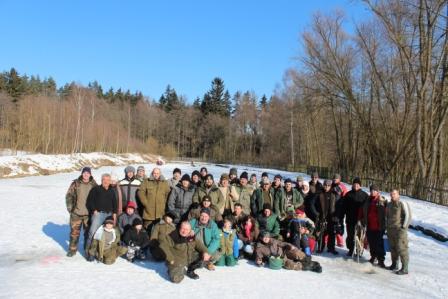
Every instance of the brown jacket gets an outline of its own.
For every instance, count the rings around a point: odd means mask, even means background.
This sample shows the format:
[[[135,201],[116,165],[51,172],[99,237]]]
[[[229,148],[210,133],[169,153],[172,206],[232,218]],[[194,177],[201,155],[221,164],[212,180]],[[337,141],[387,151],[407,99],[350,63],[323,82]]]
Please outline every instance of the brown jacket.
[[[167,181],[161,176],[159,180],[155,180],[151,175],[149,178],[145,179],[142,183],[138,192],[139,198],[144,208],[143,215],[144,220],[153,220],[160,219],[164,215],[166,206],[167,199],[170,191],[170,188]]]

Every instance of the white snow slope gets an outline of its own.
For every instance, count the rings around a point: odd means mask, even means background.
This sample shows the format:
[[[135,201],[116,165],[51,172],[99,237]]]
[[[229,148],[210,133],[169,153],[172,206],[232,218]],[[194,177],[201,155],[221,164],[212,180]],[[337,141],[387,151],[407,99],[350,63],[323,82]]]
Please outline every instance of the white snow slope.
[[[0,232],[0,298],[7,298],[215,298],[339,298],[417,298],[448,298],[447,274],[448,262],[448,243],[441,243],[415,231],[409,230],[410,250],[410,275],[398,276],[388,271],[373,267],[365,260],[359,263],[343,258],[346,249],[337,249],[341,254],[335,257],[324,254],[314,258],[322,264],[323,274],[260,268],[242,259],[234,268],[219,267],[216,271],[199,270],[200,279],[196,281],[187,278],[178,285],[168,282],[165,264],[148,261],[132,264],[121,258],[112,266],[86,262],[81,253],[72,258],[64,257],[68,247],[69,228],[64,196],[70,182],[78,176],[79,172],[0,180],[0,221],[2,228]],[[429,225],[447,233],[448,209],[416,200],[404,199],[410,201],[415,221]],[[189,174],[194,168],[187,164],[177,163],[161,166],[163,174],[169,177],[173,168],[178,167]],[[212,165],[205,165],[217,180],[222,172],[228,172],[229,168]],[[113,171],[121,174],[123,167],[104,167],[92,172],[98,179],[102,173]],[[244,169],[259,176],[265,170],[237,166],[240,173]],[[267,169],[271,177],[276,173],[291,177],[298,174]],[[147,173],[155,164],[146,165]],[[389,253],[386,264],[390,263]],[[366,252],[365,259],[370,258]]]

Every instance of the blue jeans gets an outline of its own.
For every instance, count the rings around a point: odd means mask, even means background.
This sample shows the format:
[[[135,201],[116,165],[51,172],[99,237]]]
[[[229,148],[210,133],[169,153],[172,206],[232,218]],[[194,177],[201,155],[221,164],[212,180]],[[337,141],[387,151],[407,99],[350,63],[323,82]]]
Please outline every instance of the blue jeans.
[[[91,220],[86,249],[88,250],[93,240],[93,239],[95,233],[98,229],[104,222],[107,217],[112,215],[112,213],[101,212],[97,212],[99,213],[92,215]]]

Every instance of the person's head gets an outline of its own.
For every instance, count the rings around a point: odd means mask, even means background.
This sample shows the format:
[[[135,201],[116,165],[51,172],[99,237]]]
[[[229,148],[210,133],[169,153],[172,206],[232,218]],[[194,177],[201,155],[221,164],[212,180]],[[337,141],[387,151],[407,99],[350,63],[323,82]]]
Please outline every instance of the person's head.
[[[101,178],[101,182],[102,186],[106,189],[108,189],[111,184],[111,175],[107,173],[104,173]]]
[[[200,176],[201,176],[199,171],[195,170],[192,173],[191,178],[192,182],[196,184],[199,182],[200,178]]]
[[[281,186],[281,182],[282,178],[281,175],[277,174],[278,175],[275,175],[273,183],[274,187],[277,188]]]
[[[237,176],[237,169],[235,168],[231,168],[229,172],[229,178],[230,180],[234,180]]]
[[[304,178],[302,176],[298,176],[296,179],[296,185],[299,189],[303,187]]]
[[[265,203],[263,206],[263,213],[265,217],[269,217],[272,213],[272,209],[270,204],[269,203]]]
[[[191,181],[190,183],[190,176],[188,174],[184,174],[181,179],[180,181],[182,186],[184,189],[188,189],[190,185]]]
[[[326,192],[330,192],[332,187],[332,180],[325,180],[323,185],[325,193]]]
[[[255,173],[253,173],[250,178],[251,183],[256,183],[257,181],[257,177]]]
[[[308,194],[310,190],[309,183],[305,181],[304,180],[302,187],[302,191],[304,194]]]
[[[140,177],[144,177],[145,175],[145,170],[144,166],[138,166],[137,171],[137,175]]]
[[[261,176],[262,181],[264,179],[268,179],[269,177],[268,178],[268,173],[267,172],[263,172]]]
[[[181,170],[179,168],[175,168],[173,171],[173,176],[174,180],[180,180],[181,176]]]
[[[222,187],[228,187],[229,185],[229,175],[228,175],[225,173],[221,175],[220,179],[220,183]]]
[[[224,229],[228,230],[232,228],[233,223],[231,219],[227,217],[225,217],[223,223],[223,229]]]
[[[262,188],[264,191],[268,191],[270,188],[270,183],[268,179],[264,179],[266,180],[262,180],[261,184]]]
[[[110,185],[115,187],[117,184],[119,180],[118,175],[113,172],[110,175]]]
[[[167,212],[163,217],[165,223],[169,224],[173,223],[174,219],[175,221],[176,216],[175,214],[171,212]]]
[[[352,185],[353,190],[357,191],[361,189],[361,179],[359,177],[355,177],[353,180]]]
[[[202,208],[200,212],[199,222],[202,224],[208,224],[208,223],[210,219],[210,209],[208,208]]]
[[[180,224],[179,228],[179,232],[180,236],[185,237],[185,238],[190,236],[191,230],[191,225],[188,221],[184,221]]]
[[[393,189],[390,193],[391,199],[394,203],[395,202],[399,201],[400,195],[398,190],[397,189]]]
[[[248,173],[246,172],[242,172],[240,176],[240,177],[239,181],[241,186],[246,186],[248,183]]]
[[[129,216],[130,215],[134,214],[135,210],[137,207],[136,203],[131,201],[130,200],[127,204],[126,208],[126,212]]]
[[[270,243],[271,239],[270,233],[268,231],[264,231],[260,233],[260,238],[262,242],[266,244]]]
[[[81,172],[81,176],[83,181],[86,182],[90,181],[91,175],[91,168],[89,167],[84,167]]]
[[[341,181],[341,175],[337,173],[333,176],[333,183],[335,184],[339,184]]]
[[[242,205],[240,203],[236,203],[234,206],[234,213],[236,216],[240,216],[242,213]]]
[[[127,166],[124,170],[125,176],[130,179],[134,177],[135,173],[135,168],[132,166]]]
[[[208,173],[207,168],[206,167],[202,167],[200,170],[200,173],[202,177],[205,177]]]
[[[104,227],[109,230],[113,229],[114,225],[114,220],[112,216],[109,216],[105,219],[104,223]]]
[[[135,229],[139,231],[141,230],[143,226],[142,224],[143,224],[141,219],[139,218],[135,218],[133,221],[132,225]]]
[[[213,187],[214,181],[213,175],[209,174],[207,174],[205,178],[205,186],[208,188],[210,188],[212,185]]]
[[[292,189],[292,182],[289,178],[285,180],[285,188],[287,192],[290,192]]]
[[[311,176],[311,180],[315,183],[318,181],[319,177],[318,173],[317,172],[313,172]]]
[[[205,195],[202,200],[202,202],[201,202],[203,207],[207,208],[211,206],[211,197],[209,195]]]
[[[379,186],[374,184],[373,183],[370,187],[370,192],[372,197],[377,198],[380,194]]]
[[[158,168],[154,168],[152,172],[152,176],[155,180],[159,180],[161,176],[161,170]]]
[[[306,216],[305,212],[304,211],[300,209],[296,209],[295,212],[296,217],[299,218],[305,218]]]

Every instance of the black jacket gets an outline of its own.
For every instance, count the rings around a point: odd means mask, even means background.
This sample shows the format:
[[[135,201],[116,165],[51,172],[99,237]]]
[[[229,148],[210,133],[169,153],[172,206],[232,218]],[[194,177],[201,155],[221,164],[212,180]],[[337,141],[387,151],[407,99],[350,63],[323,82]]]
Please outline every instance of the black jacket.
[[[368,194],[360,189],[360,190],[356,191],[352,189],[352,190],[347,193],[343,199],[343,212],[340,218],[346,217],[346,223],[351,224],[356,224],[358,217],[358,212],[361,207],[363,207],[364,203],[368,200]]]
[[[316,194],[308,193],[304,198],[305,214],[306,212],[307,217],[311,219],[315,223],[319,215],[319,211],[317,209],[316,198],[318,198],[318,196]]]
[[[136,227],[132,227],[125,232],[123,239],[124,243],[129,246],[131,243],[135,243],[133,244],[142,248],[146,248],[149,244],[149,239],[148,234],[145,229],[142,228],[138,233]]]
[[[116,213],[117,209],[117,200],[114,189],[110,187],[106,190],[101,184],[91,189],[87,199],[86,206],[91,215],[95,210],[101,212]]]

